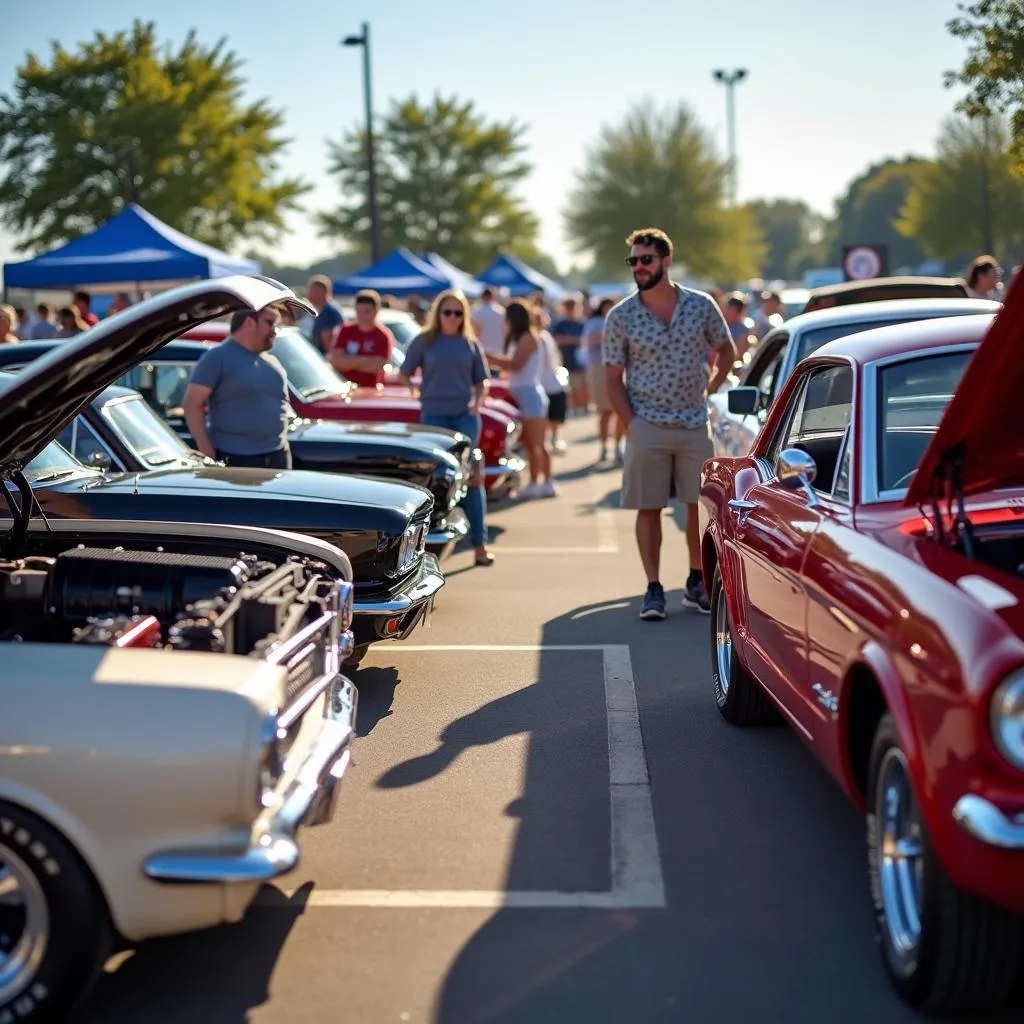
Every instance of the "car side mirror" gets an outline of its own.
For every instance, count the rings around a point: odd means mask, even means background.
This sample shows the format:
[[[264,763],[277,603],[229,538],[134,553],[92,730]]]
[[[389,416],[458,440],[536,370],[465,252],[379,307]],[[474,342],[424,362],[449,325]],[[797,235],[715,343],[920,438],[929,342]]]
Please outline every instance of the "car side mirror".
[[[112,464],[109,456],[101,450],[97,449],[90,453],[86,462],[90,467],[102,470],[106,470],[110,469]]]
[[[728,409],[731,414],[744,416],[756,413],[761,399],[761,394],[758,388],[753,386],[737,386],[727,391],[727,401]]]
[[[803,489],[808,498],[809,504],[814,505],[818,503],[817,496],[811,486],[816,476],[816,464],[809,453],[799,448],[789,448],[782,451],[777,458],[776,474],[781,485],[790,490]]]

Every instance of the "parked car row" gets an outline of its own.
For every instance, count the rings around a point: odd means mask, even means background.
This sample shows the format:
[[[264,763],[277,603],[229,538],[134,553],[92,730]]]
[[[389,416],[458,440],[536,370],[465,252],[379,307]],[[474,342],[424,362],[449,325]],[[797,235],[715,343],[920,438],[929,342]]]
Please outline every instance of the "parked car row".
[[[704,465],[700,502],[703,570],[711,600],[710,664],[714,701],[726,722],[747,727],[784,720],[798,733],[867,819],[868,885],[885,969],[899,994],[914,1007],[942,1015],[996,1009],[1024,994],[1024,518],[1024,453],[1015,403],[1023,386],[1024,286],[1016,283],[1003,306],[966,299],[907,299],[843,305],[796,316],[764,337],[755,350],[740,386],[713,400],[714,457]]]
[[[213,340],[197,340],[237,310],[284,306],[310,311],[289,289],[265,278],[235,277],[186,285],[140,303],[71,340],[0,345],[0,473],[8,513],[0,522],[0,641],[5,669],[0,699],[0,1021],[66,1019],[116,945],[240,919],[260,885],[297,865],[300,829],[331,820],[355,732],[358,693],[343,671],[358,664],[372,644],[404,639],[426,619],[445,581],[440,563],[467,531],[460,504],[470,482],[485,472],[494,494],[514,486],[521,464],[514,453],[519,417],[497,400],[486,409],[483,454],[463,434],[419,425],[419,406],[408,390],[356,389],[334,372],[299,333],[283,329],[273,351],[286,369],[295,415],[290,434],[295,470],[229,468],[192,450],[179,406],[191,369]]]

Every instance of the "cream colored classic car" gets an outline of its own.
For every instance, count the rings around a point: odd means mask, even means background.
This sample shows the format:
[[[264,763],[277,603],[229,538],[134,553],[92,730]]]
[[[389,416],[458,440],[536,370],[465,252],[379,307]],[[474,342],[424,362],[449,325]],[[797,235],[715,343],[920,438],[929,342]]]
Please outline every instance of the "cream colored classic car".
[[[0,475],[11,518],[0,521],[0,987],[0,1023],[67,1019],[117,941],[129,942],[238,920],[263,883],[298,864],[298,829],[330,820],[354,735],[357,693],[338,667],[351,648],[352,568],[343,552],[319,540],[279,531],[219,525],[37,519],[23,467],[120,365],[117,352],[83,361],[71,375],[48,377],[42,360],[0,391]],[[163,300],[173,324],[293,299],[290,292],[275,283],[255,278],[202,282]]]

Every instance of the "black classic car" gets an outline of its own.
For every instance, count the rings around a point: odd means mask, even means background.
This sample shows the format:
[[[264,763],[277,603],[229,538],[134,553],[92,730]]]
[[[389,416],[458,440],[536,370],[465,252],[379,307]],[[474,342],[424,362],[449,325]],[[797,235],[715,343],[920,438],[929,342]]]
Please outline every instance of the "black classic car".
[[[40,450],[37,438],[42,423],[50,426],[49,438],[58,434],[112,382],[172,338],[201,320],[208,290],[238,288],[244,295],[249,278],[228,279],[175,289],[133,307],[64,342],[14,375],[2,373],[18,383],[9,390],[21,392],[27,379],[44,385],[54,408],[37,411],[21,429],[32,433],[32,458],[20,467],[34,492],[34,500],[46,518],[203,522],[275,528],[320,538],[343,550],[351,562],[355,595],[353,631],[356,645],[345,664],[357,665],[371,643],[406,638],[429,611],[444,579],[436,558],[424,550],[434,501],[426,489],[396,481],[300,471],[228,468],[215,463],[135,472],[109,473],[82,464],[54,440]],[[8,455],[19,433],[2,440]],[[268,282],[285,297],[292,294],[277,282]]]
[[[430,490],[435,501],[425,548],[439,559],[445,559],[468,531],[465,514],[459,506],[472,474],[482,472],[482,456],[463,433],[418,424],[309,421],[291,414],[289,440],[295,469],[375,476],[412,483]],[[140,364],[121,377],[119,383],[137,390],[149,405],[186,443],[181,444],[156,431],[148,411],[109,389],[93,401],[79,420],[65,428],[59,440],[85,464],[104,469],[139,471],[168,467],[175,462],[202,460],[204,456],[189,449],[192,439],[180,407],[192,366],[208,346],[203,343],[173,341],[161,352],[162,362]],[[59,339],[0,346],[0,368],[20,368],[65,343]]]

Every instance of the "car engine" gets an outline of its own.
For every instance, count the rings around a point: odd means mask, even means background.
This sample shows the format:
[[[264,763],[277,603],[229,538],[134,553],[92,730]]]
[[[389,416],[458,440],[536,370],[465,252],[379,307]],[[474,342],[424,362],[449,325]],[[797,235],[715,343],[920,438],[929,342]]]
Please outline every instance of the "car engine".
[[[290,693],[323,670],[323,665],[351,620],[351,588],[331,580],[318,562],[293,556],[281,565],[242,553],[228,556],[78,545],[51,556],[32,556],[0,563],[0,642],[44,642],[213,652],[273,659],[273,653],[294,646],[301,633],[303,658],[288,661]]]

